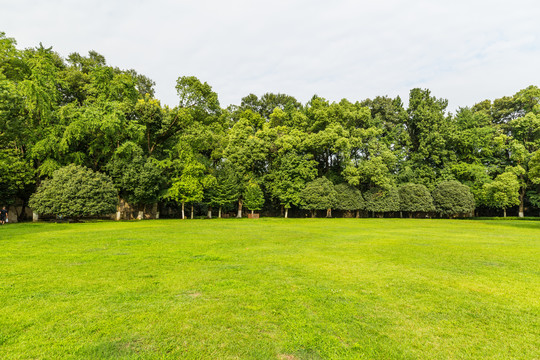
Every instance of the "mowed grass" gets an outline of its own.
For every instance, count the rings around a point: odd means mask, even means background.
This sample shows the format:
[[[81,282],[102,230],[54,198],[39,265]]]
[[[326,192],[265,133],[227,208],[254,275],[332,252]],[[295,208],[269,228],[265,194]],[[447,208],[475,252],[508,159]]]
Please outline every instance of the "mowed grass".
[[[540,221],[477,221],[393,219],[218,219],[214,220],[172,220],[70,224],[11,224],[0,228],[0,359],[435,359],[540,359]]]

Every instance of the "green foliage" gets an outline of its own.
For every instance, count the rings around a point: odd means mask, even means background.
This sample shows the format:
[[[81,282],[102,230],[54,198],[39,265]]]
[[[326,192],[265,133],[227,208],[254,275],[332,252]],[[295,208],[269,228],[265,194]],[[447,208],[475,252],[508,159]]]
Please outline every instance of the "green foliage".
[[[428,189],[423,185],[419,184],[415,184],[409,183],[400,186],[398,190],[399,194],[400,202],[400,210],[410,212],[429,212],[435,210],[432,197]]]
[[[176,84],[176,88],[179,98],[179,107],[181,108],[188,109],[194,112],[195,116],[203,116],[203,114],[218,114],[220,111],[219,103],[217,94],[213,92],[211,86],[206,83],[202,83],[200,80],[193,76],[184,76],[178,78]]]
[[[224,207],[237,201],[240,196],[240,192],[238,180],[236,173],[229,163],[225,163],[217,172],[215,185],[209,188],[208,195],[210,205],[216,205],[214,206]]]
[[[399,211],[400,207],[400,203],[399,194],[397,188],[393,187],[388,190],[379,189],[375,188],[371,189],[364,193],[365,205],[365,210],[376,213],[380,213],[393,212]]]
[[[264,195],[262,190],[258,184],[251,181],[246,187],[244,194],[244,203],[246,207],[250,210],[261,210],[264,203]]]
[[[526,204],[534,212],[540,177],[540,88],[531,85],[513,95],[460,108],[453,114],[447,112],[447,100],[435,97],[428,89],[411,89],[407,109],[401,99],[377,96],[372,99],[332,102],[316,95],[303,105],[290,95],[267,93],[259,97],[251,94],[243,98],[240,105],[221,109],[217,94],[210,85],[193,76],[180,76],[176,82],[179,103],[171,109],[154,97],[153,81],[131,69],[124,70],[108,65],[104,56],[92,50],[85,56],[73,52],[65,60],[51,48],[37,47],[18,50],[14,40],[0,32],[0,148],[13,155],[2,155],[2,181],[6,183],[0,196],[7,203],[17,197],[24,200],[30,197],[37,177],[47,178],[64,165],[75,164],[110,174],[122,197],[137,203],[150,203],[166,192],[176,198],[213,205],[230,204],[233,194],[241,207],[244,188],[250,181],[255,181],[285,210],[301,204],[300,193],[307,183],[318,177],[324,177],[337,184],[345,182],[379,200],[399,184],[413,183],[424,185],[432,192],[441,181],[456,180],[470,187],[477,205],[488,206],[483,200],[484,186],[508,168],[516,175],[519,183],[520,214],[524,212]],[[395,211],[394,203],[372,205],[377,212]],[[235,174],[216,180],[225,163]],[[195,161],[202,167],[201,175],[187,163]]]
[[[300,192],[301,206],[303,209],[312,210],[321,210],[335,208],[338,203],[337,197],[337,193],[332,182],[325,177],[321,177],[314,180],[314,181],[307,183],[304,189]]]
[[[295,152],[290,152],[278,157],[274,162],[274,166],[267,175],[267,185],[273,197],[278,199],[285,208],[289,208],[293,205],[298,206],[301,201],[300,193],[305,187],[307,182],[314,179],[317,173],[315,166],[316,162],[312,160],[309,155],[303,156],[299,155]]]
[[[498,175],[493,182],[484,184],[483,191],[483,202],[487,205],[491,207],[505,209],[512,206],[519,205],[520,201],[519,194],[520,185],[517,176],[512,172],[505,172],[505,173]]]
[[[434,204],[437,212],[443,215],[448,216],[467,215],[474,211],[475,205],[474,197],[469,187],[454,180],[452,181],[444,181],[437,185],[432,194]]]
[[[44,180],[30,199],[29,205],[36,213],[47,215],[56,215],[68,218],[78,218],[86,216],[105,215],[116,212],[116,206],[118,201],[117,192],[110,178],[103,174],[91,170],[87,168],[71,164],[55,171],[51,179]]]
[[[108,172],[119,192],[120,197],[124,199],[131,204],[151,204],[157,202],[163,194],[162,193],[165,183],[161,168],[159,167],[154,159],[144,157],[142,149],[133,143],[127,142],[118,148],[111,160],[106,166]]]
[[[530,177],[532,183],[536,184],[540,184],[540,150],[538,150],[532,154],[529,163],[529,179]]]
[[[23,155],[13,150],[0,150],[0,206],[14,203],[16,197],[24,198],[26,194],[33,190],[36,180],[35,175],[35,171],[30,163],[21,156]]]
[[[363,209],[365,205],[364,200],[360,191],[356,188],[346,183],[342,183],[335,186],[337,202],[336,209],[342,210],[346,210],[350,211]]]
[[[201,202],[203,199],[205,189],[215,185],[215,177],[206,173],[206,169],[204,165],[192,157],[186,154],[185,156],[189,156],[184,160],[181,176],[172,179],[172,184],[165,196],[169,199],[182,203],[194,203]]]

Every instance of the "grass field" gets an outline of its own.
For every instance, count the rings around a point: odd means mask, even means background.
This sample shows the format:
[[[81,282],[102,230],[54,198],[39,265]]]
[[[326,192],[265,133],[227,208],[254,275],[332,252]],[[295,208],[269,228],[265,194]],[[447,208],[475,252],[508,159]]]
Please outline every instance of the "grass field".
[[[226,219],[220,220],[167,220],[132,222],[100,222],[77,224],[11,224],[0,228],[0,359],[354,359],[540,359],[540,221],[488,221],[381,219]]]

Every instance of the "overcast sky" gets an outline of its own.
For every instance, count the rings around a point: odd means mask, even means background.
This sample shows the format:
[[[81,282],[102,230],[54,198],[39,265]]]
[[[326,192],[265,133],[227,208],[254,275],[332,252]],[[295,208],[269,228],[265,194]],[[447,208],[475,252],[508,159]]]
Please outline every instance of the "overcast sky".
[[[179,102],[174,87],[178,76],[193,75],[209,83],[218,94],[222,106],[240,103],[241,98],[251,93],[261,95],[267,92],[286,93],[305,103],[315,94],[336,102],[343,98],[355,101],[382,95],[407,97],[411,87],[429,88],[435,96],[448,99],[451,111],[484,100],[510,95],[529,85],[540,85],[540,0],[489,1],[463,0],[319,1],[249,1],[245,0],[227,1],[202,0],[196,1],[124,1],[0,0],[0,30],[17,40],[19,48],[36,46],[41,42],[65,57],[72,52],[86,53],[95,50],[105,56],[109,64],[125,69],[132,68],[156,81],[156,95],[163,103],[173,106]]]

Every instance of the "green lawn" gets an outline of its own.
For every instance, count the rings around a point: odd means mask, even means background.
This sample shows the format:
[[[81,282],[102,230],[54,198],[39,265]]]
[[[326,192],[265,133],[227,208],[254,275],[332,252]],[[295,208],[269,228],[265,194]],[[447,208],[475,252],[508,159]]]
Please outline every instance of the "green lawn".
[[[479,221],[392,219],[226,219],[220,220],[166,220],[131,222],[100,222],[77,224],[11,224],[0,228],[0,359],[10,359],[328,359],[540,359],[540,221]]]

